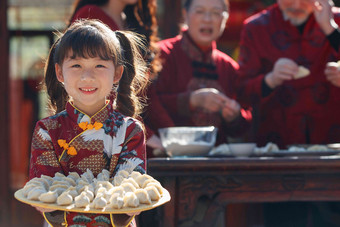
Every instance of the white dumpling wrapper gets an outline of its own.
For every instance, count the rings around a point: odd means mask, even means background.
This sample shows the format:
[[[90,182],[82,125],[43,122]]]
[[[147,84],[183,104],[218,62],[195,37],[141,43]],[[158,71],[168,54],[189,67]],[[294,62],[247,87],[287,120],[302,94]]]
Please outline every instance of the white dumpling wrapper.
[[[47,203],[55,203],[58,197],[58,195],[57,191],[50,191],[43,193],[39,196],[39,200],[42,202]]]
[[[80,195],[76,196],[74,200],[75,202],[75,206],[79,208],[88,206],[90,204],[90,200],[87,196],[85,192],[82,192]]]
[[[108,208],[121,209],[123,207],[124,203],[123,197],[118,193],[114,193],[109,200],[109,203]]]
[[[139,203],[144,204],[151,204],[152,202],[149,195],[145,189],[136,189],[136,191],[134,192],[136,195],[139,201]]]
[[[152,201],[158,201],[161,197],[161,196],[156,187],[152,186],[149,186],[145,188],[145,189],[149,195],[149,196]]]
[[[119,186],[123,188],[125,193],[129,192],[133,192],[137,189],[130,183],[124,183]]]
[[[122,206],[126,207],[130,207],[135,208],[139,206],[139,201],[137,197],[134,192],[128,192],[124,195],[123,202],[124,200],[124,205]]]
[[[132,178],[126,178],[128,179],[124,179],[121,184],[127,183],[131,183],[136,189],[139,188],[139,184]]]
[[[68,205],[72,204],[73,200],[73,196],[70,193],[70,191],[66,191],[62,193],[57,199],[57,204],[62,206],[64,205]]]
[[[91,205],[91,207],[95,208],[96,209],[104,209],[102,208],[106,207],[107,203],[107,200],[105,199],[103,194],[101,193],[99,193],[93,201]]]
[[[37,201],[39,200],[39,196],[44,193],[46,192],[46,190],[42,188],[36,188],[31,190],[30,190],[27,196],[27,199],[32,200],[37,200]]]
[[[140,188],[142,188],[143,185],[146,180],[153,179],[153,177],[150,177],[152,176],[145,174],[140,175],[142,176],[137,177],[135,181],[138,183]]]

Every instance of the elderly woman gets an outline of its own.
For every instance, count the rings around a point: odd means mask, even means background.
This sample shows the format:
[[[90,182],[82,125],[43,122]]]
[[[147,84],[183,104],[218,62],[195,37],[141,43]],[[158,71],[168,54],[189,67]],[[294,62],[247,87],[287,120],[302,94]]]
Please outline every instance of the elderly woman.
[[[227,55],[216,49],[216,41],[221,35],[224,30],[229,13],[229,4],[227,0],[187,0],[184,5],[184,12],[185,25],[181,34],[175,37],[159,42],[163,67],[157,80],[153,85],[156,92],[151,97],[151,102],[149,108],[149,122],[155,129],[160,128],[174,126],[204,126],[213,125],[219,128],[217,142],[220,143],[227,142],[227,136],[240,136],[248,127],[251,114],[240,107],[239,103],[235,100],[234,91],[235,72],[238,68],[238,64]],[[162,106],[156,106],[152,103],[154,98],[159,99]]]

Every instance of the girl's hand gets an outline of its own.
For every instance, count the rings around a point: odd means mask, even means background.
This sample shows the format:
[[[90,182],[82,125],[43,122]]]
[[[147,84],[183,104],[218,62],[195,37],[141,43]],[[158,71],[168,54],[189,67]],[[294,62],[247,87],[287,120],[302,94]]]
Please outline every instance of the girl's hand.
[[[324,72],[326,76],[326,79],[335,86],[340,87],[340,66],[335,62],[331,62],[327,63],[327,64]]]
[[[298,66],[293,60],[286,58],[281,58],[276,61],[276,62],[272,71],[265,76],[265,81],[269,87],[273,89],[278,86],[282,84],[284,81],[293,79],[294,75],[296,75],[298,71]]]
[[[225,104],[222,109],[221,114],[222,112],[222,116],[226,122],[230,122],[237,118],[240,114],[240,106],[238,102],[232,99],[229,99],[229,101],[225,103]]]
[[[204,88],[193,91],[190,96],[190,105],[193,107],[200,107],[210,112],[217,112],[221,110],[225,102],[229,101],[228,100],[225,95],[216,89],[214,88]]]
[[[33,206],[36,210],[42,213],[47,213],[55,211],[54,209],[43,208],[35,206]]]
[[[334,18],[332,11],[332,6],[333,8],[334,4],[332,0],[313,0],[314,14],[316,20],[325,34],[326,35],[327,35],[331,34],[334,30],[338,28],[338,25],[335,23]]]
[[[133,213],[128,213],[125,215],[131,216],[135,216],[140,214],[142,212],[135,212]]]

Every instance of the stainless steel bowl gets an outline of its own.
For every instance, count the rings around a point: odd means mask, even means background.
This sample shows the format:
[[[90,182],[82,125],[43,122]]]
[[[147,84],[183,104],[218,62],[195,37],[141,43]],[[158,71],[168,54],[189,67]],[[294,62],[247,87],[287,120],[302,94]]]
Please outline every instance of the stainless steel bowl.
[[[162,144],[165,148],[168,155],[171,156],[206,156],[215,144],[216,140],[217,130],[214,126],[208,126],[206,127],[172,127],[159,129],[160,139],[161,137]]]

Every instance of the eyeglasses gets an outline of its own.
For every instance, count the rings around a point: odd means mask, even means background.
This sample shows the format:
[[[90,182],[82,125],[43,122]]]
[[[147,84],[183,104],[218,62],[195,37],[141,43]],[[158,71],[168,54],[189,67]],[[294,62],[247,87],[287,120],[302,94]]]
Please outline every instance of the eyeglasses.
[[[227,11],[219,10],[211,10],[209,11],[204,9],[198,8],[197,9],[193,9],[192,12],[193,14],[202,18],[205,18],[207,16],[213,20],[219,20],[228,15],[228,13]]]

